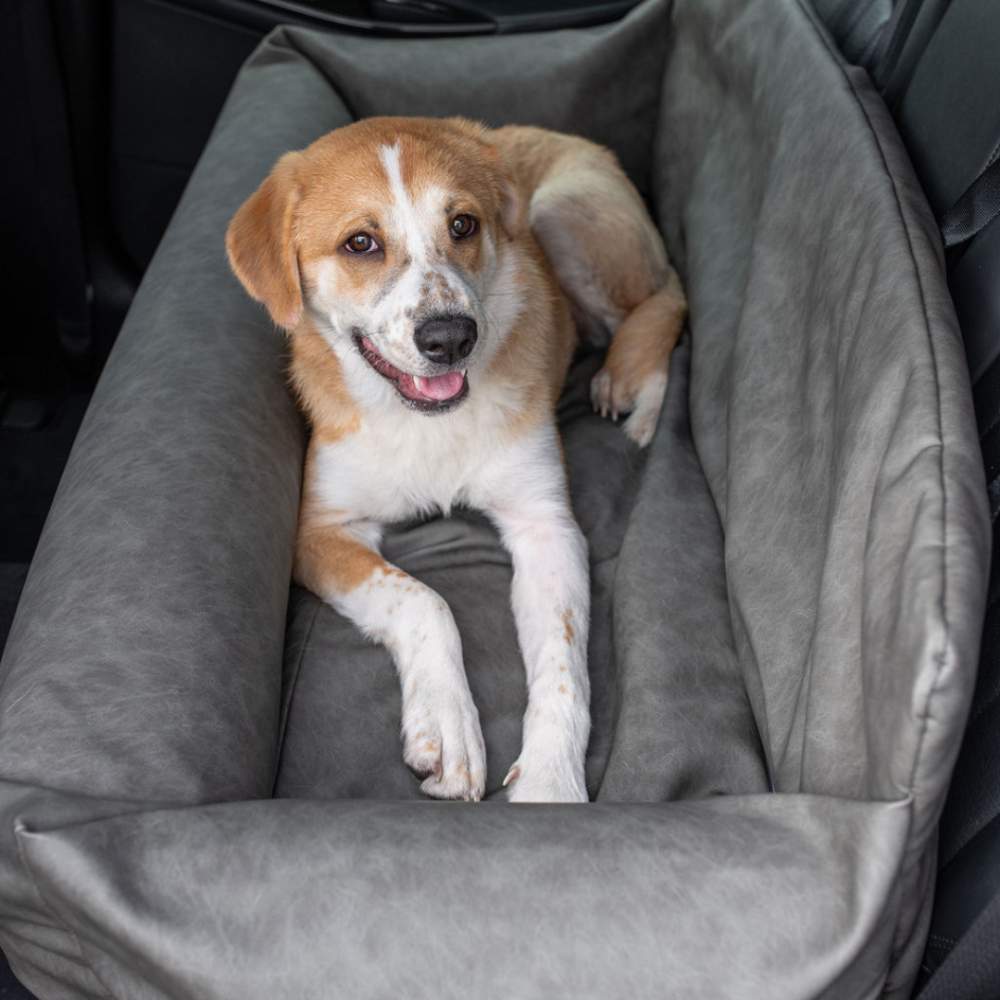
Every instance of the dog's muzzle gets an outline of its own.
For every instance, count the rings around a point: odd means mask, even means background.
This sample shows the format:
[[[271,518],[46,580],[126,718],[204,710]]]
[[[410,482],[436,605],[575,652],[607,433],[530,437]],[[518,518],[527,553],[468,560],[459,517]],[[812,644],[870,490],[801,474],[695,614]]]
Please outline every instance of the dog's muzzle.
[[[437,364],[452,366],[468,357],[474,347],[478,337],[476,320],[464,315],[442,315],[428,318],[417,327],[414,333],[414,341],[421,354],[429,360]]]

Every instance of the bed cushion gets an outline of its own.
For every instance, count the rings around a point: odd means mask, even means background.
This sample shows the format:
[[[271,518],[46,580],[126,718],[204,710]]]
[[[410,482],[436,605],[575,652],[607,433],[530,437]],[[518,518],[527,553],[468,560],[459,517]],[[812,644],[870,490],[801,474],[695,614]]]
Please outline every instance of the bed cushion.
[[[0,671],[0,942],[18,975],[42,997],[151,998],[634,996],[838,998],[908,995],[927,928],[936,825],[972,690],[988,560],[988,522],[961,342],[943,279],[937,232],[887,114],[862,73],[844,66],[807,6],[790,0],[650,0],[614,26],[509,38],[391,41],[278,29],[245,66],[128,318],[80,434],[39,547]],[[579,356],[560,409],[575,508],[590,541],[596,611],[589,645],[596,726],[587,761],[593,803],[581,806],[427,803],[398,757],[399,698],[388,657],[307,593],[287,591],[305,433],[284,383],[282,338],[227,273],[222,238],[228,218],[279,155],[354,117],[376,113],[462,115],[563,128],[611,145],[652,204],[691,298],[690,333],[676,354],[660,429],[646,455],[586,410],[585,386],[600,358]],[[456,612],[488,745],[490,790],[515,755],[524,690],[507,603],[509,564],[487,523],[466,512],[452,519],[394,528],[386,551],[446,595]]]

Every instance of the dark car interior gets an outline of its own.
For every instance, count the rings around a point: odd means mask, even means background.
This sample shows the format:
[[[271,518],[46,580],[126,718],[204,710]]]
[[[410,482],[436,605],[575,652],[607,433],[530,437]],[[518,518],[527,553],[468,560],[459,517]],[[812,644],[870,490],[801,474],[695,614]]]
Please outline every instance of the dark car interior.
[[[582,29],[621,18],[635,3],[624,0],[3,0],[0,39],[4,196],[0,201],[5,263],[1,279],[6,306],[0,364],[0,648],[10,627],[39,537],[73,442],[121,324],[241,66],[269,31],[281,24],[388,37],[431,37]],[[972,386],[995,545],[976,692],[940,826],[936,899],[915,995],[928,1000],[974,1000],[1000,996],[1000,582],[996,554],[1000,490],[1000,61],[1000,5],[990,0],[796,0],[813,6],[847,61],[870,75],[890,111],[942,232],[949,286],[960,322]],[[31,997],[5,965],[0,966],[0,998]]]

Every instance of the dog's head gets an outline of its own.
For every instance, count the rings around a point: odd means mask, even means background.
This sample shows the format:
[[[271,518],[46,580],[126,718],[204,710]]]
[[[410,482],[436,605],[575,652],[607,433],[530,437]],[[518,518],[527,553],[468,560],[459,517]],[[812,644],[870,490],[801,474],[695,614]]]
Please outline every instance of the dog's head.
[[[293,332],[307,313],[341,360],[353,394],[369,406],[399,400],[422,412],[440,412],[456,405],[469,393],[468,371],[487,364],[507,334],[519,308],[515,266],[509,247],[522,224],[520,201],[484,128],[462,119],[373,118],[336,130],[303,151],[285,155],[256,192],[241,207],[230,224],[225,241],[233,270],[251,295],[266,305],[275,323]]]

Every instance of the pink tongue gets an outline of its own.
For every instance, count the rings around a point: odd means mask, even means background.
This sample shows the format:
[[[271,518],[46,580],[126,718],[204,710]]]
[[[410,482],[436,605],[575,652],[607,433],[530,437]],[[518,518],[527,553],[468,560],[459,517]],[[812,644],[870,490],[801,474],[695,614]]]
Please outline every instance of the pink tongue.
[[[419,393],[428,398],[440,401],[451,399],[461,391],[464,383],[464,375],[459,372],[450,372],[445,374],[431,377],[413,376],[414,384]]]

